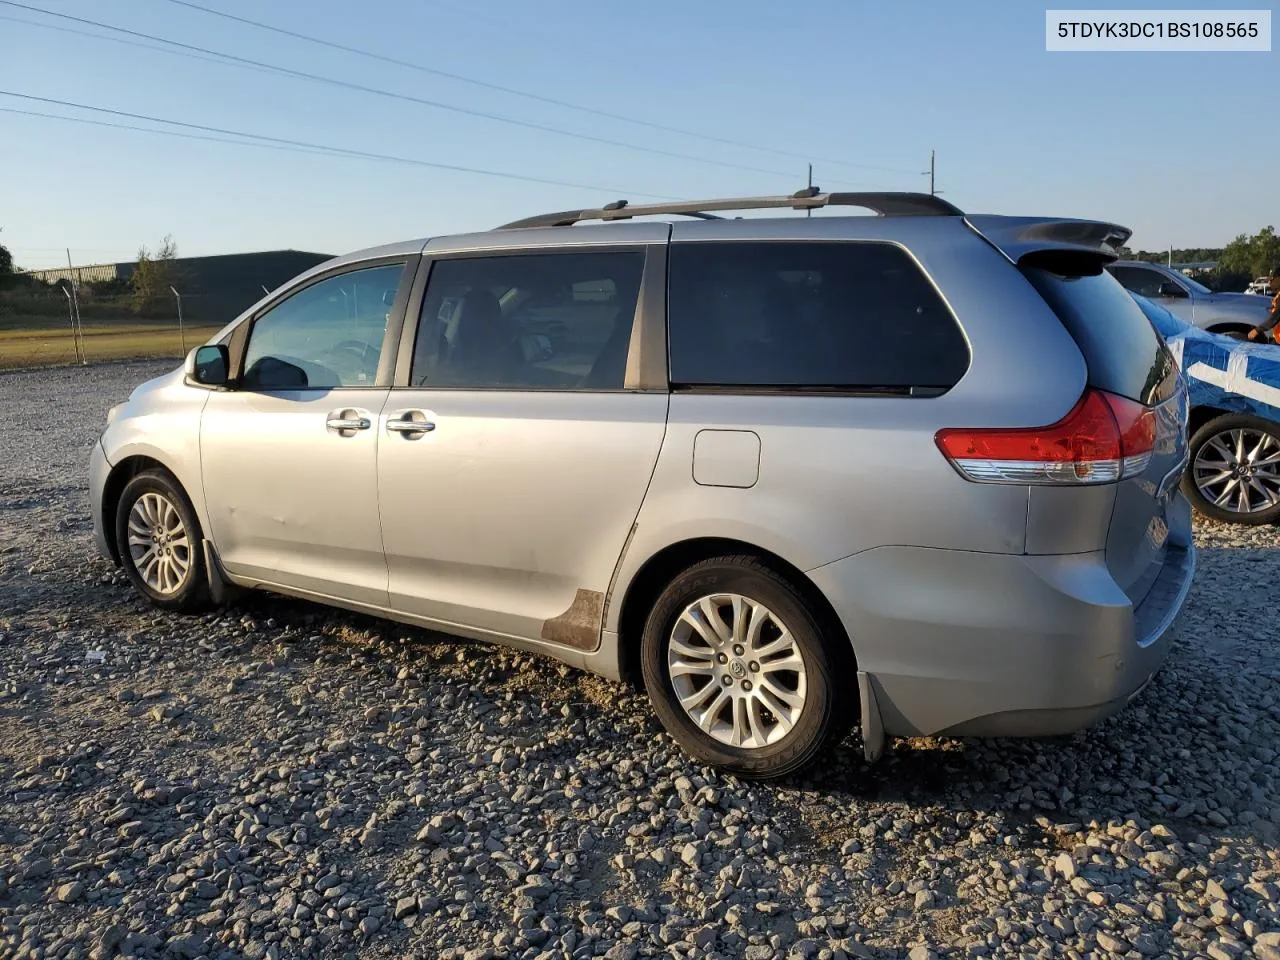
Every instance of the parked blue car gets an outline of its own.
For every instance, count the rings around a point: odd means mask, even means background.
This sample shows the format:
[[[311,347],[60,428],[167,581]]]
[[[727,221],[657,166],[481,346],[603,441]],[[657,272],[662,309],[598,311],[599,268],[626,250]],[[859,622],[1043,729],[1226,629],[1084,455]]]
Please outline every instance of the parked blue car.
[[[1280,521],[1280,345],[1255,343],[1200,330],[1144,297],[1132,295],[1180,363],[1188,387],[1191,409],[1189,421],[1189,463],[1182,482],[1183,491],[1197,511],[1216,520],[1246,524],[1265,524]]]

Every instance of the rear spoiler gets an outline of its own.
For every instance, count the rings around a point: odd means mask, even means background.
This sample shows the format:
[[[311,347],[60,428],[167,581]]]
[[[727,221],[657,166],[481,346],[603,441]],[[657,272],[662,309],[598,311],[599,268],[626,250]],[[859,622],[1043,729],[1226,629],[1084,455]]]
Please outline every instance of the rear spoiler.
[[[1031,253],[1056,253],[1093,255],[1106,262],[1117,259],[1119,250],[1133,233],[1130,229],[1113,223],[1075,219],[1049,219],[1033,217],[1011,217],[991,215],[970,215],[965,218],[967,225],[1015,264]]]

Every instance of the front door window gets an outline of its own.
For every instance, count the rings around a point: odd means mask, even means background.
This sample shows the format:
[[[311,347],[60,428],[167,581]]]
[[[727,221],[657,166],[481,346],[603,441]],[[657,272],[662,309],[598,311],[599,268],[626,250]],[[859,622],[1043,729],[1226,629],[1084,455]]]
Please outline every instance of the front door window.
[[[246,350],[242,388],[249,390],[296,389],[324,389],[372,386],[375,381],[389,312],[405,267],[400,263],[357,270],[318,281],[269,309],[252,325]]]

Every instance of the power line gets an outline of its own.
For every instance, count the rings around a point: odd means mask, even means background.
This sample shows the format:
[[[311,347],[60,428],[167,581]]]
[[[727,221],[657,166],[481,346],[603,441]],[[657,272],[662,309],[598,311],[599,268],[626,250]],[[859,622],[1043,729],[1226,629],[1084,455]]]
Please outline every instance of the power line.
[[[4,14],[0,14],[0,20],[16,23],[41,29],[106,41],[172,55],[182,55],[212,63],[226,65],[226,61],[219,57],[190,53],[182,54],[161,45],[99,34],[62,25],[40,22]]]
[[[805,161],[815,159],[827,164],[867,170],[907,174],[914,173],[904,169],[832,160],[716,136],[633,117],[470,77],[465,76],[276,26],[211,8],[188,0],[166,0],[173,4],[285,36],[463,83],[597,116],[724,145]]]
[[[710,159],[577,132],[547,125],[387,90],[254,60],[66,14],[59,13],[12,0],[0,0],[0,4],[164,44],[186,51],[215,56],[236,64],[249,66],[297,78],[418,104],[479,118],[596,143],[682,160],[790,178],[790,172]]]
[[[607,187],[434,162],[413,158],[374,153],[243,132],[150,116],[72,102],[0,90],[0,95],[44,103],[226,135],[220,136],[150,128],[133,125],[2,107],[0,112],[178,137],[189,139],[286,150],[313,154],[390,162],[541,184],[597,191],[618,196],[626,196],[628,191]],[[667,199],[678,199],[669,196],[636,193],[632,195]]]
[[[50,248],[39,247],[9,246],[10,251],[35,252],[55,252],[61,254],[66,250],[66,247]],[[114,253],[131,252],[123,248],[100,248],[82,247],[77,245],[73,245],[77,251],[89,253]]]

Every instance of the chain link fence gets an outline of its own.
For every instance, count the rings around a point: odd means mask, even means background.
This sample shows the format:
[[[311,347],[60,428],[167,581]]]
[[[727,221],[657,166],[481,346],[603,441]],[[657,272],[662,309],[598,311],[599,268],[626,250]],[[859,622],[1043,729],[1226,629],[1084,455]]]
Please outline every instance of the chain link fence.
[[[57,365],[82,364],[130,358],[182,358],[190,348],[206,341],[223,324],[210,324],[199,308],[198,295],[186,295],[172,287],[169,296],[135,311],[126,295],[116,291],[95,289],[101,285],[64,283],[32,285],[14,290],[0,291],[0,370]],[[194,313],[199,318],[193,322],[183,316]]]
[[[79,364],[129,358],[179,358],[260,299],[304,271],[332,258],[329,254],[295,250],[278,250],[177,258],[169,238],[155,256],[132,262],[73,265],[73,251],[67,250],[67,266],[40,268],[0,277],[0,369],[61,364]]]

